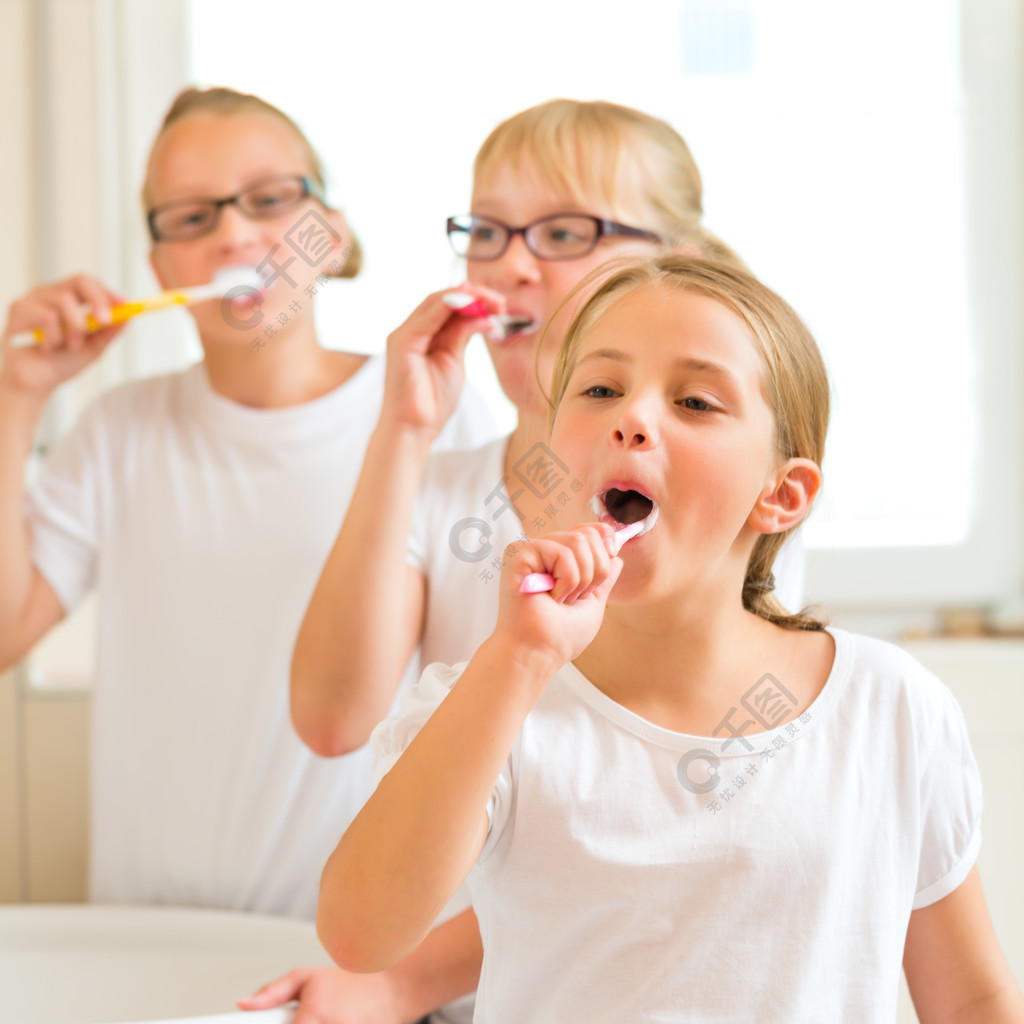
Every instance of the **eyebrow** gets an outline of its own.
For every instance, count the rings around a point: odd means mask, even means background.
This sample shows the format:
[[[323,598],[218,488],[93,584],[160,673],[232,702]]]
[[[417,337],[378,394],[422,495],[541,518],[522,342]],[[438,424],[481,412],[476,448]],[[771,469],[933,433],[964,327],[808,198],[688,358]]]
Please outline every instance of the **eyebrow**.
[[[723,378],[731,382],[735,382],[736,378],[732,371],[720,364],[708,360],[691,357],[683,357],[674,361],[673,365],[677,368],[709,373]],[[634,360],[631,354],[622,350],[611,348],[602,348],[589,353],[578,360],[577,366],[589,361],[597,359],[608,359],[625,363],[630,363]]]

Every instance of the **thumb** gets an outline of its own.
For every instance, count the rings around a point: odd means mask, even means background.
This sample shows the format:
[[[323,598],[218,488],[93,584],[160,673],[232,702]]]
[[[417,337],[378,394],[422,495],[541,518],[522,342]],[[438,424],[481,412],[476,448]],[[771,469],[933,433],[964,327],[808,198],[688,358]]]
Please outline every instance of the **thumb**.
[[[309,975],[309,969],[298,968],[279,978],[270,981],[251,995],[237,1000],[236,1005],[242,1010],[256,1010],[278,1006],[298,997]]]

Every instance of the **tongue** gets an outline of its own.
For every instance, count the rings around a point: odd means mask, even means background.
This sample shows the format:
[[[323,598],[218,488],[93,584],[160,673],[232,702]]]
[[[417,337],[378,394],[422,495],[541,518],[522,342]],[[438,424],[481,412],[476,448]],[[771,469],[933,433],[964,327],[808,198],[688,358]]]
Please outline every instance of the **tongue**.
[[[605,495],[605,506],[610,515],[618,522],[624,524],[630,524],[638,522],[646,518],[653,509],[653,504],[650,499],[634,490],[620,490],[612,487]]]

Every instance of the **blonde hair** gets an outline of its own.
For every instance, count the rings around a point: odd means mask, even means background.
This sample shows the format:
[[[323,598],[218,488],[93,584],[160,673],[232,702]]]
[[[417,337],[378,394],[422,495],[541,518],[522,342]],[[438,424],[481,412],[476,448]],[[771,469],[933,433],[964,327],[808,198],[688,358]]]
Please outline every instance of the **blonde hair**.
[[[307,160],[314,180],[322,189],[326,189],[325,175],[322,162],[317,152],[296,122],[281,110],[256,95],[244,93],[225,87],[214,87],[203,89],[188,87],[176,96],[165,116],[151,148],[142,191],[144,212],[151,206],[150,181],[152,162],[158,140],[171,125],[193,114],[211,114],[224,117],[250,113],[258,113],[271,116],[286,125],[300,145]],[[342,278],[353,278],[360,272],[363,257],[361,247],[354,233],[350,229],[349,251],[335,276]]]
[[[762,385],[775,422],[775,444],[781,461],[802,457],[822,465],[829,415],[830,389],[826,367],[815,340],[798,315],[783,299],[742,268],[722,262],[665,253],[649,259],[618,259],[604,265],[583,281],[565,301],[569,302],[577,292],[597,285],[568,328],[554,367],[551,398],[552,420],[564,396],[583,338],[614,303],[641,286],[657,284],[715,299],[739,316],[750,330],[763,365]],[[805,610],[791,615],[773,594],[772,565],[789,531],[758,536],[748,561],[743,588],[743,607],[761,617],[788,629],[821,630],[825,622]]]
[[[652,226],[670,246],[685,242],[702,219],[702,184],[699,170],[685,141],[667,122],[635,109],[607,102],[555,99],[520,112],[498,125],[483,143],[474,162],[474,181],[480,182],[497,167],[506,165],[519,169],[529,159],[546,183],[582,201],[599,195],[616,215],[621,215],[621,198],[629,195],[644,203],[657,223]]]

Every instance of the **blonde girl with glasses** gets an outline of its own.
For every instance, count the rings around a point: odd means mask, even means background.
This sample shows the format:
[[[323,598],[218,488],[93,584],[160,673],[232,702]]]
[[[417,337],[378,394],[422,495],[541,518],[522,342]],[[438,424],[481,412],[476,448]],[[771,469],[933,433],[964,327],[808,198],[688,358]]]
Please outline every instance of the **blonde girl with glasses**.
[[[514,328],[506,339],[487,343],[500,385],[518,412],[514,431],[472,454],[428,459],[429,445],[453,406],[463,379],[462,352],[468,338],[488,323],[453,313],[442,292],[430,296],[389,339],[386,397],[353,500],[301,626],[292,666],[292,713],[299,734],[318,752],[329,757],[360,746],[390,705],[405,666],[418,647],[423,664],[464,659],[491,630],[497,607],[497,570],[504,547],[522,533],[540,533],[552,519],[551,508],[573,493],[572,482],[546,449],[546,389],[556,345],[568,321],[569,307],[558,308],[570,290],[589,272],[615,255],[681,249],[739,262],[735,254],[702,227],[700,174],[685,142],[670,125],[645,113],[610,103],[555,100],[522,112],[496,127],[475,159],[472,213],[447,222],[454,250],[466,259],[466,292],[512,322]],[[803,566],[795,562],[783,571],[790,593],[784,602],[798,612]],[[541,329],[553,316],[548,345],[536,351]],[[788,614],[765,589],[770,564],[761,583],[777,614]],[[366,693],[377,693],[376,707],[367,704]]]
[[[893,1022],[902,965],[922,1024],[956,1021],[1021,1024],[1024,1002],[995,938],[978,877],[981,784],[961,712],[948,688],[898,647],[750,604],[746,590],[778,538],[800,527],[819,489],[829,406],[829,382],[814,340],[791,308],[747,273],[718,263],[671,255],[617,265],[599,279],[565,337],[554,371],[550,443],[586,498],[558,510],[558,530],[513,546],[502,571],[498,623],[467,664],[429,666],[396,715],[374,732],[378,786],[325,868],[316,923],[328,952],[348,970],[379,970],[414,946],[467,874],[485,946],[477,1012],[489,1024],[649,1021]],[[551,577],[546,593],[523,587],[537,573]],[[619,530],[636,522],[643,526],[620,547]]]
[[[9,307],[0,379],[0,666],[18,660],[94,588],[100,599],[92,732],[90,894],[97,902],[195,905],[312,918],[320,871],[338,835],[370,791],[367,751],[332,761],[318,760],[294,734],[288,716],[288,665],[299,621],[347,506],[382,398],[385,359],[322,347],[314,324],[313,297],[320,274],[352,277],[360,267],[359,247],[341,212],[326,203],[321,163],[296,123],[262,99],[227,89],[187,90],[175,99],[153,144],[143,188],[154,274],[165,289],[206,284],[222,269],[239,265],[261,267],[267,284],[261,300],[207,301],[191,308],[205,357],[186,371],[128,384],[102,396],[50,456],[24,502],[23,472],[41,411],[55,388],[95,360],[117,336],[119,327],[85,333],[85,311],[105,323],[119,295],[87,275],[37,288]],[[463,447],[493,436],[492,420],[477,398],[460,408],[438,442]],[[11,335],[37,328],[43,338],[34,348],[11,347]]]

